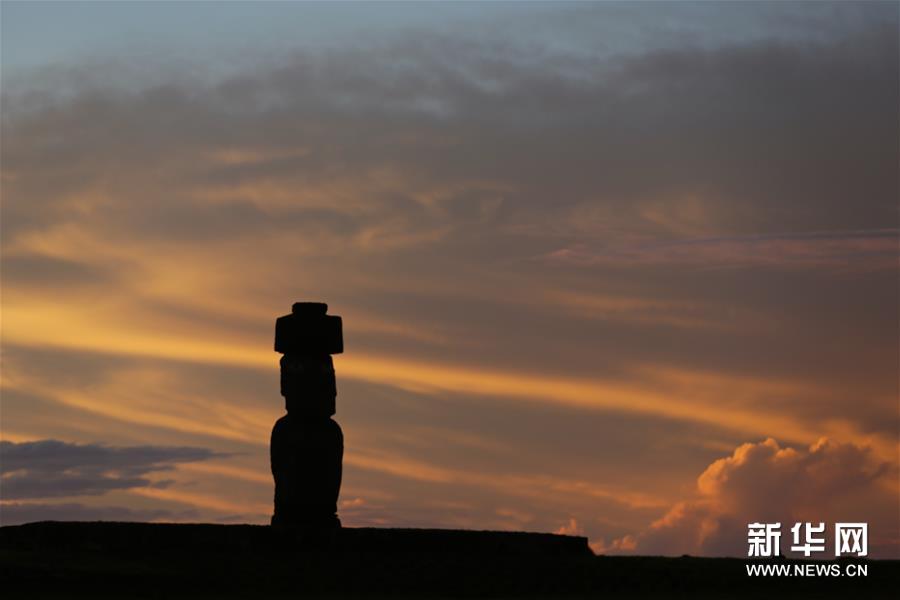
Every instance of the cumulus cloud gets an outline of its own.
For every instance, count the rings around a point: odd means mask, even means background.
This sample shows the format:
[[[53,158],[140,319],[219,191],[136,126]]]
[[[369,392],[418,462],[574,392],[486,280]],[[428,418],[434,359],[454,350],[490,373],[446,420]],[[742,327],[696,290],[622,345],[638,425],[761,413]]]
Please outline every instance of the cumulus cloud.
[[[601,541],[596,548],[609,552],[632,551],[642,554],[678,554],[747,556],[747,524],[753,522],[782,523],[782,553],[789,554],[790,538],[787,532],[795,522],[825,522],[829,529],[837,522],[869,522],[869,554],[882,557],[900,555],[897,504],[898,465],[876,460],[869,448],[851,443],[837,443],[824,438],[807,448],[782,447],[770,437],[762,442],[741,444],[731,456],[714,461],[697,479],[694,497],[676,504],[663,516],[639,534],[624,536],[606,545]]]
[[[223,455],[204,448],[186,447],[142,446],[120,447],[97,444],[75,444],[52,439],[17,443],[6,441],[0,442],[0,463],[2,470],[0,494],[3,500],[102,495],[110,491],[149,487],[164,488],[171,484],[170,480],[151,480],[148,475],[174,469],[177,464],[201,461]]]
[[[579,525],[578,520],[571,516],[568,521],[555,530],[554,533],[562,535],[583,536],[584,532],[583,528]]]

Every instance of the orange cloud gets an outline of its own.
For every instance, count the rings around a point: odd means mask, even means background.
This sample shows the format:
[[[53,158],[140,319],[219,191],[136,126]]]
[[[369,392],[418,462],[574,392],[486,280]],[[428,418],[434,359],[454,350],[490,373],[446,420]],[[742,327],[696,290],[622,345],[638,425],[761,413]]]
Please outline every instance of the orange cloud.
[[[755,397],[775,393],[801,392],[803,387],[786,382],[743,379],[709,373],[643,368],[641,382],[594,381],[574,378],[500,371],[390,357],[361,355],[357,353],[339,357],[336,365],[339,376],[387,385],[421,393],[465,393],[557,403],[590,410],[613,410],[700,422],[755,435],[774,430],[791,439],[805,441],[817,437],[811,428],[787,415],[750,408]],[[117,319],[105,320],[102,315],[79,311],[60,306],[14,304],[5,310],[9,320],[4,332],[8,340],[23,344],[89,350],[99,352],[233,365],[271,370],[275,368],[272,352],[242,344],[230,345],[195,337],[186,337],[180,332],[141,330],[129,324],[117,329],[116,324],[126,321],[127,312]],[[68,395],[67,401],[93,410],[113,411],[124,418],[131,407],[105,406],[103,401]],[[220,431],[226,437],[248,439],[237,430]],[[747,400],[723,404],[720,398],[730,396]],[[167,420],[172,426],[177,424],[170,416],[160,415],[154,418]],[[673,385],[680,383],[685,389],[673,394]],[[216,434],[210,427],[195,425],[209,433]],[[152,417],[143,413],[140,418]]]
[[[562,535],[582,536],[584,535],[584,531],[574,517],[570,517],[568,521],[554,531],[554,533]]]
[[[816,384],[647,365],[633,367],[630,380],[599,380],[500,370],[449,363],[428,362],[402,357],[367,355],[356,352],[340,356],[337,362],[338,376],[428,394],[475,394],[504,399],[525,399],[535,402],[560,404],[581,409],[651,415],[708,424],[746,435],[759,436],[774,431],[791,442],[811,443],[823,433],[843,439],[867,440],[881,456],[892,456],[895,447],[879,436],[866,439],[853,423],[835,418],[819,425],[793,416],[779,403],[766,410],[758,401],[771,397],[787,398],[816,393]],[[124,306],[63,305],[14,295],[4,303],[4,340],[29,346],[58,348],[236,366],[275,372],[275,355],[263,344],[227,338],[227,329],[212,334],[155,327],[149,319],[139,319]],[[90,395],[68,390],[54,390],[54,396],[64,403],[119,418],[245,441],[264,439],[271,411],[242,408],[227,415],[228,406],[215,406],[220,421],[197,420],[185,393],[173,386],[154,400],[135,390],[159,389],[156,373],[144,370],[118,374],[118,382],[109,382],[106,397],[93,391]],[[33,379],[15,384],[16,371],[7,374],[6,386],[52,388],[52,383]],[[134,395],[133,403],[109,402],[108,396]]]
[[[607,546],[601,541],[597,546],[611,552],[631,550],[641,554],[677,554],[747,556],[746,536],[748,522],[782,523],[782,553],[789,554],[789,528],[796,522],[825,522],[830,529],[837,522],[869,522],[869,554],[878,557],[900,557],[900,523],[897,512],[898,484],[898,464],[878,461],[869,448],[851,443],[837,443],[823,438],[807,448],[781,447],[772,437],[758,443],[747,443],[736,448],[731,456],[715,461],[698,477],[694,497],[677,503],[663,516],[639,534],[623,536]]]

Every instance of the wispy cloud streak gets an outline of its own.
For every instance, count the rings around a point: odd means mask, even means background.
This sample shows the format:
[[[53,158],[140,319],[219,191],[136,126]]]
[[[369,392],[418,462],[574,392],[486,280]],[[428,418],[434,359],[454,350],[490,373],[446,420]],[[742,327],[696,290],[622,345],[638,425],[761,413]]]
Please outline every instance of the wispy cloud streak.
[[[585,265],[619,266],[626,267],[630,265],[687,266],[706,268],[742,268],[753,267],[779,269],[795,269],[824,268],[840,270],[872,270],[895,269],[900,258],[900,229],[886,229],[733,236],[684,239],[613,248],[593,248],[586,243],[556,250],[546,255],[549,260]]]

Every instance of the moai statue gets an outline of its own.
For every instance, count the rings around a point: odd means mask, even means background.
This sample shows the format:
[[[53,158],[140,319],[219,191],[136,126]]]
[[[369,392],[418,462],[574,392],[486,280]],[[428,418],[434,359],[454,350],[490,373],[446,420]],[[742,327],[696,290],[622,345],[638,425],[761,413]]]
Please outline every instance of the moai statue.
[[[283,354],[281,361],[281,393],[285,399],[287,414],[277,421],[272,431],[270,449],[271,467],[275,482],[273,526],[308,543],[327,542],[341,525],[337,515],[337,503],[342,477],[343,433],[339,425],[331,418],[335,413],[336,386],[332,355],[343,352],[342,323],[340,316],[327,315],[327,305],[323,303],[299,302],[293,305],[291,314],[276,319],[275,351]]]

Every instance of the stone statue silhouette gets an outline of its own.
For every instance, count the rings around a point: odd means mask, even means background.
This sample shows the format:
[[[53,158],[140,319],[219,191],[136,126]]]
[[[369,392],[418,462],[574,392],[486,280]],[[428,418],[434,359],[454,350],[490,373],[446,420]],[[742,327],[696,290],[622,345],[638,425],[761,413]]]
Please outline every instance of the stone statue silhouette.
[[[342,476],[343,436],[340,426],[331,418],[335,413],[336,387],[335,374],[331,354],[341,353],[343,349],[341,317],[326,314],[328,306],[324,303],[298,302],[293,305],[291,314],[278,318],[276,322],[275,350],[281,353],[281,393],[285,399],[287,414],[277,421],[272,431],[270,447],[271,468],[275,483],[273,526],[302,542],[313,544],[327,543],[341,525],[336,511]]]

